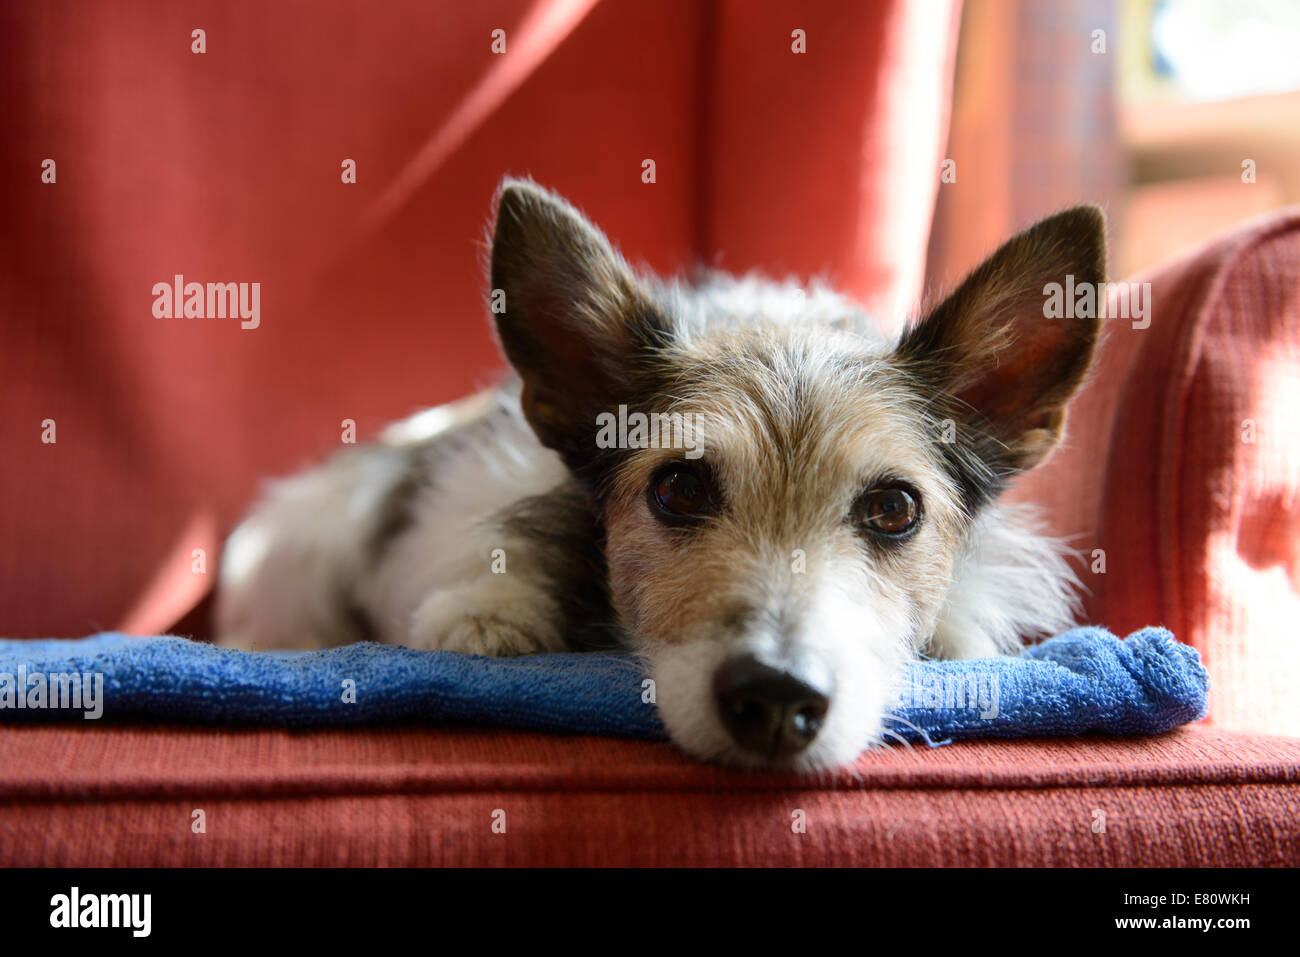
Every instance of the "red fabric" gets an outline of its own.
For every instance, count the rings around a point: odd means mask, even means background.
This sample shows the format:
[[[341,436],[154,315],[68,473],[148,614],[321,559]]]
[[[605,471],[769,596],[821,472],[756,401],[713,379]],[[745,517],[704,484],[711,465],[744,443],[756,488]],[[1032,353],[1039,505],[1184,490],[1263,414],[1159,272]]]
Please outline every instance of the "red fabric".
[[[481,385],[498,363],[483,314],[480,237],[490,194],[502,172],[529,173],[576,198],[635,258],[669,271],[702,259],[736,270],[819,272],[886,311],[912,299],[933,198],[955,19],[952,5],[830,3],[796,11],[773,0],[671,6],[545,0],[482,6],[327,2],[275,6],[54,1],[0,8],[0,88],[12,111],[1,151],[0,436],[0,634],[22,636],[165,628],[209,589],[221,537],[265,475],[291,470],[337,446],[343,419],[355,419],[362,438],[394,416]],[[2,863],[612,863],[1219,864],[1296,862],[1299,743],[1198,729],[1144,741],[995,742],[863,756],[860,780],[790,781],[695,766],[664,745],[493,732],[402,728],[315,733],[84,725],[8,728],[0,735]],[[1163,621],[1204,650],[1214,679],[1215,721],[1248,725],[1294,714],[1294,640],[1267,616],[1294,608],[1294,432],[1285,418],[1295,367],[1297,245],[1294,213],[1234,236],[1154,276],[1157,316],[1147,333],[1115,334],[1094,387],[1074,415],[1074,446],[1034,481],[1062,531],[1090,535],[1108,552],[1108,574],[1092,581],[1095,618],[1118,629]],[[179,272],[193,280],[262,282],[262,327],[245,332],[230,320],[155,320],[150,289]],[[1253,415],[1264,439],[1243,449],[1236,420]],[[358,184],[339,182],[342,159],[358,161]],[[489,53],[494,28],[507,30],[507,56]],[[791,53],[791,30],[807,30],[808,54]],[[507,835],[491,833],[492,809],[507,810]],[[208,53],[189,52],[194,28],[206,29]],[[193,808],[207,811],[207,834],[190,832]],[[44,158],[57,160],[57,183],[40,182]],[[40,442],[44,419],[56,420],[57,444]],[[807,811],[808,833],[791,831],[793,810]],[[656,184],[640,182],[645,158],[657,162]]]
[[[848,772],[817,782],[698,766],[665,744],[492,731],[403,728],[302,733],[267,730],[182,729],[144,726],[26,728],[0,736],[0,817],[11,840],[0,842],[0,865],[286,864],[725,865],[1294,865],[1300,863],[1300,741],[1191,729],[1151,739],[990,742],[870,753]],[[196,808],[205,811],[206,834],[190,830]],[[492,831],[493,813],[505,811],[505,834]],[[805,833],[794,831],[795,811],[804,811]]]
[[[289,472],[339,447],[343,419],[353,419],[363,440],[393,418],[486,385],[500,364],[485,314],[481,243],[491,196],[503,173],[528,173],[579,202],[633,258],[670,273],[698,262],[826,274],[872,302],[915,297],[935,190],[957,6],[944,2],[921,17],[901,0],[868,5],[838,0],[795,11],[776,0],[666,6],[574,0],[510,0],[490,5],[335,0],[259,5],[148,0],[111,4],[53,0],[0,9],[0,91],[12,110],[0,151],[0,203],[7,227],[0,238],[0,444],[0,635],[76,635],[114,627],[143,633],[168,628],[210,588],[221,540],[267,475]],[[180,272],[189,280],[261,282],[262,326],[245,332],[233,320],[155,319],[151,288]],[[357,161],[357,184],[340,182],[344,158]],[[43,420],[56,421],[57,445],[41,444]],[[207,53],[191,53],[193,29],[206,30]],[[506,54],[491,53],[492,30],[506,30]],[[57,182],[41,183],[43,159],[57,161]],[[792,30],[805,30],[808,53],[792,53]],[[641,182],[643,159],[656,161],[656,183]],[[206,574],[192,572],[196,548],[205,550]]]
[[[1228,235],[1131,281],[1151,283],[1151,327],[1140,330],[1124,319],[1111,319],[1095,377],[1070,412],[1068,443],[1045,467],[1025,477],[1017,494],[1047,506],[1055,529],[1085,553],[1088,619],[1122,633],[1149,624],[1163,624],[1201,651],[1212,678],[1211,721],[1227,728],[1300,735],[1300,647],[1293,625],[1300,617],[1300,430],[1295,421],[1300,395],[1300,209],[1292,208],[1244,225]],[[1105,551],[1105,573],[1092,573],[1094,548]]]

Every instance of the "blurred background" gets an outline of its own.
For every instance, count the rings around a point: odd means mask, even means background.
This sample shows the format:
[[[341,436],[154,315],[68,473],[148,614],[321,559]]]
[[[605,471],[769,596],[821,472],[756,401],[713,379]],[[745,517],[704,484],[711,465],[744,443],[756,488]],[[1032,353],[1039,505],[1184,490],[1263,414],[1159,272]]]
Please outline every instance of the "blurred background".
[[[1111,277],[1130,276],[1261,213],[1300,201],[1300,4],[1287,0],[1072,0],[1042,4],[1027,0],[967,0],[962,10],[947,155],[958,159],[958,174],[980,183],[980,189],[941,189],[929,251],[926,279],[940,286],[972,267],[998,239],[1063,205],[1085,200],[1104,204],[1111,219]],[[1253,161],[1249,183],[1243,180],[1243,163]]]
[[[894,329],[1015,231],[1063,205],[1099,201],[1111,215],[1113,278],[1141,271],[1300,196],[1300,6],[1286,0],[1057,0],[822,0],[813,4],[754,0],[491,0],[477,4],[292,0],[261,3],[45,0],[0,5],[0,97],[7,114],[0,166],[0,480],[0,633],[12,637],[78,635],[105,629],[203,634],[222,540],[268,476],[287,474],[337,449],[350,421],[362,442],[394,418],[493,383],[501,368],[484,307],[484,241],[493,192],[503,174],[529,174],[581,205],[635,261],[668,273],[707,265],[827,279],[861,299]],[[180,273],[190,282],[261,282],[261,327],[244,331],[232,320],[155,318],[152,287]]]

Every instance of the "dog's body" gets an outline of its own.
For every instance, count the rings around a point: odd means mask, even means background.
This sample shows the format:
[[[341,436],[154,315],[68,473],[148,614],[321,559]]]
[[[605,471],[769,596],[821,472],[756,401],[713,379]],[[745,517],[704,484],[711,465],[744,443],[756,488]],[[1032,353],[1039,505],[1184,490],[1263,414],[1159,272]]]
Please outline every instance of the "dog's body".
[[[500,194],[491,281],[506,307],[495,315],[504,349],[519,375],[492,392],[417,415],[313,471],[279,484],[263,506],[233,533],[223,558],[218,627],[226,643],[277,649],[373,639],[414,647],[496,655],[622,647],[643,653],[654,678],[658,707],[675,742],[698,756],[735,763],[812,769],[845,764],[881,736],[893,681],[909,656],[976,657],[1013,651],[1024,638],[1056,633],[1074,621],[1076,581],[1058,543],[1036,534],[1031,512],[996,502],[1007,475],[1041,461],[1060,436],[1065,404],[1088,368],[1097,334],[1096,320],[1032,321],[1042,284],[1069,270],[1088,281],[1103,281],[1100,214],[1084,209],[1061,214],[1009,243],[928,318],[895,343],[882,338],[862,311],[830,291],[716,277],[692,287],[636,277],[577,211],[529,183],[510,182]],[[611,448],[599,425],[626,409],[701,424],[689,445],[634,436]]]

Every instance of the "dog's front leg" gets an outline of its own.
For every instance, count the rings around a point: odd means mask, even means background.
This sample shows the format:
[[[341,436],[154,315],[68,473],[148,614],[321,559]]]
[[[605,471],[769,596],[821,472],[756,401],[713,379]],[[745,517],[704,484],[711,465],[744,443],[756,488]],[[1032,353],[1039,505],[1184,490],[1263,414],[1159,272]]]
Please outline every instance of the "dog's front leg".
[[[412,616],[407,645],[418,650],[446,650],[500,657],[566,650],[558,605],[542,586],[515,575],[487,575],[467,583],[435,591],[422,602]]]

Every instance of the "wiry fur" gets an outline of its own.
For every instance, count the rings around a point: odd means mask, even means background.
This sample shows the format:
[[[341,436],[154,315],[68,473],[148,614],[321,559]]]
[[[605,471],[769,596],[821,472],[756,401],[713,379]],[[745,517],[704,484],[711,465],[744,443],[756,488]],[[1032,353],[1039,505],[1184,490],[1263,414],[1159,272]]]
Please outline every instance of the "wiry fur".
[[[710,275],[693,285],[637,277],[577,211],[531,184],[511,183],[502,192],[493,252],[493,286],[506,291],[508,308],[498,321],[503,347],[520,375],[490,393],[398,423],[375,442],[274,487],[264,504],[231,536],[223,561],[218,627],[226,643],[271,648],[375,638],[386,642],[497,655],[621,646],[643,654],[656,681],[659,710],[675,742],[698,756],[754,766],[771,762],[736,746],[715,711],[710,680],[723,661],[743,651],[791,669],[816,668],[834,676],[836,689],[823,729],[788,766],[808,770],[846,764],[882,736],[890,689],[903,661],[919,655],[957,658],[1001,654],[1074,622],[1076,581],[1061,543],[1038,534],[1030,510],[997,503],[1005,478],[1044,456],[1060,435],[1064,405],[1087,369],[1096,328],[1042,329],[1015,326],[1036,274],[1005,283],[1045,247],[1021,236],[929,320],[891,343],[856,306],[828,289]],[[593,416],[621,404],[646,412],[699,413],[705,423],[701,442],[722,502],[699,528],[667,527],[647,504],[646,487],[656,469],[681,457],[676,449],[597,449]],[[906,543],[877,542],[846,519],[859,492],[887,480],[906,480],[921,495],[923,519]],[[1071,228],[1094,238],[1080,212],[1080,222],[1045,232],[1061,263],[1083,275],[1099,270],[1094,248],[1072,257]],[[1019,342],[1033,344],[1032,362],[1061,355],[1051,381],[1001,353],[992,382],[970,364]],[[940,439],[947,419],[961,420],[955,439]]]

